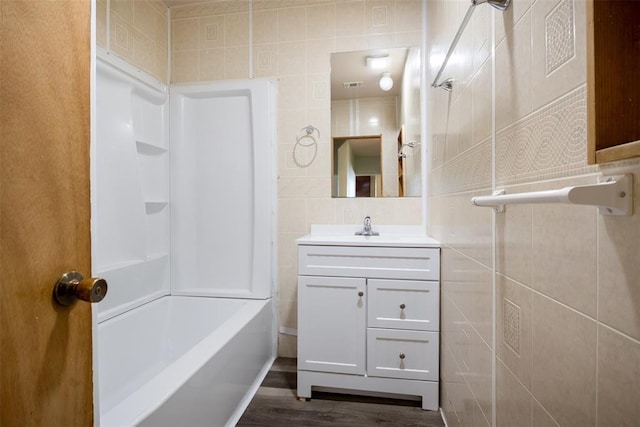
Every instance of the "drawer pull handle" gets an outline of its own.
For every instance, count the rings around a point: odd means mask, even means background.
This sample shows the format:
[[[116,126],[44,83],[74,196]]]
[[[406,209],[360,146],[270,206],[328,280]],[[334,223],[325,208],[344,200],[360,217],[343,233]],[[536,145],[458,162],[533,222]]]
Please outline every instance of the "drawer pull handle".
[[[407,306],[403,303],[401,304],[400,305],[400,309],[405,309],[406,307]]]
[[[360,291],[358,293],[359,298],[360,297],[364,296],[364,292]]]
[[[400,353],[399,356],[400,359],[404,360],[406,356],[404,353]]]

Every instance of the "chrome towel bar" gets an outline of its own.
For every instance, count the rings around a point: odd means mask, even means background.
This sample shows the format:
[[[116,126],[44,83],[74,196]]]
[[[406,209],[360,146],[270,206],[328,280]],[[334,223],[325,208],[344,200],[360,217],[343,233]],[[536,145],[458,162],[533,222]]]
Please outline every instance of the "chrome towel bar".
[[[486,3],[499,10],[503,11],[510,5],[510,0],[471,0],[471,3],[455,36],[452,42],[441,66],[431,86],[434,87],[439,87],[451,92],[452,87],[452,79],[446,79],[444,82],[438,83],[439,79],[451,56],[471,17],[476,6],[481,4]]]

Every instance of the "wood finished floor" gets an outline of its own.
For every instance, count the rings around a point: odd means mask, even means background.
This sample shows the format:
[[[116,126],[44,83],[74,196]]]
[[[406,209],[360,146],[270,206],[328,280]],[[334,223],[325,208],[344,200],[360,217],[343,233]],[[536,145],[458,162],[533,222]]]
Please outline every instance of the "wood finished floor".
[[[314,391],[310,401],[298,401],[296,393],[297,384],[296,359],[278,358],[262,383],[256,395],[236,426],[289,427],[308,426],[396,426],[445,427],[439,412],[421,410],[419,401],[378,398],[319,392]]]

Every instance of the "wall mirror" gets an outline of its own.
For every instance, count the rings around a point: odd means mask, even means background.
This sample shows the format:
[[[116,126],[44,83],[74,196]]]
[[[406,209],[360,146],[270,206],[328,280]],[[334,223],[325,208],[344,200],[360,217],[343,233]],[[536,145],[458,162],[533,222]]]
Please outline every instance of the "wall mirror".
[[[332,197],[396,197],[421,196],[422,191],[421,132],[421,74],[420,49],[415,47],[335,53],[331,57]]]

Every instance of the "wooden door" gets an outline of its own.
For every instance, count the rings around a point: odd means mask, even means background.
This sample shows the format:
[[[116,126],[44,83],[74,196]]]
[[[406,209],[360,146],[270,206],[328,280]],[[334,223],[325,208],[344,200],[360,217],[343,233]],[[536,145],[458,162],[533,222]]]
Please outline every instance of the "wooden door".
[[[52,290],[56,280],[64,271],[77,270],[86,276],[90,276],[90,208],[89,187],[90,105],[90,2],[83,0],[1,0],[0,43],[0,178],[1,210],[0,223],[0,423],[3,427],[22,426],[90,426],[93,422],[91,307],[82,301],[69,308],[63,308],[53,303]]]

